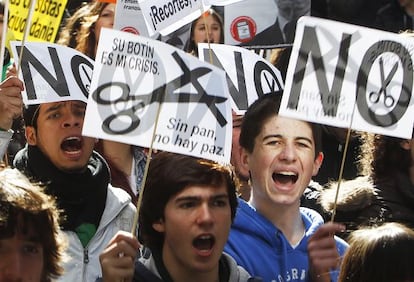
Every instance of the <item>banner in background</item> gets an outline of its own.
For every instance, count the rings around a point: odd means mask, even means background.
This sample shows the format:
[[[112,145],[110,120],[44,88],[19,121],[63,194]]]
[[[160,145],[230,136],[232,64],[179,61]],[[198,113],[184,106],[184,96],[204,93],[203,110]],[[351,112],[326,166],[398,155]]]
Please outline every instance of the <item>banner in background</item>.
[[[67,2],[67,0],[37,0],[32,20],[29,35],[26,41],[54,42],[58,33],[62,18]],[[30,6],[30,1],[20,0],[15,1],[10,1],[9,8],[8,31],[13,34],[13,38],[17,40],[22,40]]]

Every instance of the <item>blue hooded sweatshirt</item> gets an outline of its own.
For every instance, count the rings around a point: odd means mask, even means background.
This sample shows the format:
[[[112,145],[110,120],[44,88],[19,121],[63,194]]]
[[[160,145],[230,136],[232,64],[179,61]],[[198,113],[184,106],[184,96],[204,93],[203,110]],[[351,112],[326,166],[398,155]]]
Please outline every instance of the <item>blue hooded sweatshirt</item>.
[[[296,247],[292,247],[281,231],[268,220],[260,214],[254,208],[240,198],[236,216],[232,226],[228,241],[224,251],[229,254],[243,267],[253,276],[259,276],[265,281],[287,282],[298,281],[310,281],[308,273],[309,269],[309,261],[307,247],[308,240],[324,222],[320,214],[313,210],[301,207],[300,210],[305,227],[305,235]],[[338,251],[341,257],[349,245],[343,240],[335,236]],[[336,269],[331,272],[331,280],[336,282],[339,274]]]

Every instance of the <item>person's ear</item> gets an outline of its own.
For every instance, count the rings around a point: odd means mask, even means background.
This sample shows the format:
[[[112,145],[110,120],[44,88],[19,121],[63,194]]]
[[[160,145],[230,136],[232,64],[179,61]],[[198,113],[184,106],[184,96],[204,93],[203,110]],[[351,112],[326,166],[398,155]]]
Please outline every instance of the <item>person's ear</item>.
[[[249,154],[245,148],[241,147],[238,149],[241,151],[239,151],[241,163],[241,166],[244,171],[250,171],[249,166]]]
[[[165,225],[163,220],[161,219],[157,221],[152,224],[153,229],[157,231],[158,232],[162,233],[165,232]]]
[[[410,150],[411,148],[411,144],[412,140],[408,139],[404,140],[400,142],[400,146],[405,150]]]
[[[318,172],[323,162],[324,156],[322,152],[319,152],[314,161],[313,173],[312,174],[313,176],[317,175]]]
[[[37,145],[36,129],[32,126],[26,126],[25,131],[25,136],[28,144],[33,146]]]

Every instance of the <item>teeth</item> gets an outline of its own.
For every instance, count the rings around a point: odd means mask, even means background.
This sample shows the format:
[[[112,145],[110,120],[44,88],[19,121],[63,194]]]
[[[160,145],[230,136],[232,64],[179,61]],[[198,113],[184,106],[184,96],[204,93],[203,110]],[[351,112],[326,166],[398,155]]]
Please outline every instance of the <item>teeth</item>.
[[[75,140],[76,141],[80,141],[80,138],[78,137],[69,137],[64,140],[66,141],[71,141]]]
[[[204,236],[200,236],[199,238],[205,240],[207,240],[211,238],[211,236],[209,235],[202,235]]]
[[[289,176],[296,176],[296,173],[292,172],[279,172],[278,174]]]

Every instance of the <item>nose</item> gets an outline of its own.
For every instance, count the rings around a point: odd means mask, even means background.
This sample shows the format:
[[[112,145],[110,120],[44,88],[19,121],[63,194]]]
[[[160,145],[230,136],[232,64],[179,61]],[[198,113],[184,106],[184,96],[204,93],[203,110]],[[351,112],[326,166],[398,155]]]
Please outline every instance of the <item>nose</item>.
[[[66,118],[63,123],[63,127],[80,127],[81,123],[81,122],[80,118],[79,118],[73,114],[68,114]]]
[[[295,148],[294,144],[292,144],[286,143],[281,152],[279,156],[280,159],[285,161],[292,162],[296,160],[297,156],[296,148]]]
[[[83,121],[83,117],[80,116],[76,111],[76,110],[71,109],[67,109],[64,114],[63,127],[67,128],[70,127],[81,127]]]
[[[201,225],[211,225],[213,222],[213,217],[210,206],[206,203],[204,204],[202,204],[199,208],[197,218],[197,223]]]

